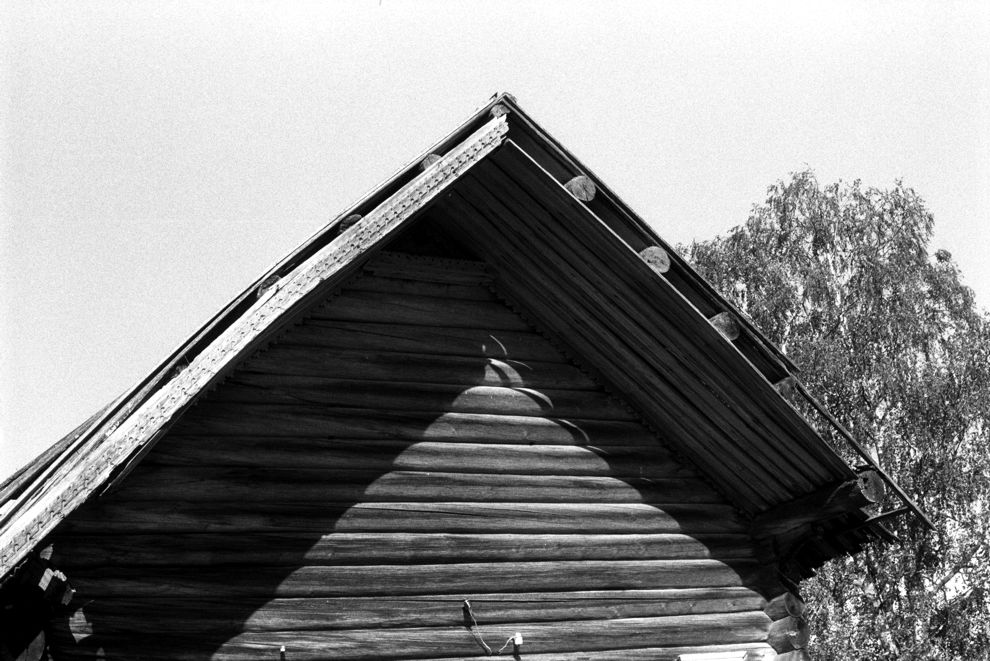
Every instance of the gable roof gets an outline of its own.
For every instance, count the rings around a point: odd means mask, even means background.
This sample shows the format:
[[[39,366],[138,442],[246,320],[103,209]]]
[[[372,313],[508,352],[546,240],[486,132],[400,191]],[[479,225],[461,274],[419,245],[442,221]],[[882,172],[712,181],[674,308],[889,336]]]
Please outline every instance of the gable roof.
[[[580,354],[601,377],[630,399],[674,449],[705,473],[743,511],[758,520],[784,505],[814,498],[856,478],[856,473],[773,386],[792,381],[797,368],[612,192],[521,110],[512,96],[500,94],[461,126],[335,219],[253,283],[137,385],[0,487],[0,576],[5,575],[67,515],[93,495],[121,480],[200,393],[223,377],[240,358],[266,342],[318,297],[357,269],[402,229],[427,212],[451,233],[496,267],[504,291]],[[842,542],[828,557],[854,549],[872,535],[885,535],[880,521],[857,509],[830,523],[830,537]],[[906,511],[928,520],[861,447],[842,429],[853,450],[886,481]],[[713,325],[727,319],[731,340]],[[820,405],[798,384],[798,391],[820,410]]]

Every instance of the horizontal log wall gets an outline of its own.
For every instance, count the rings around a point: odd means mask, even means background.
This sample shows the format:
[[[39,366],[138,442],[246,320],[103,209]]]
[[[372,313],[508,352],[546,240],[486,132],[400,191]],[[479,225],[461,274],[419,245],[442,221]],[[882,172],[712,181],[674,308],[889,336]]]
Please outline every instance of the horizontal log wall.
[[[712,487],[675,459],[626,404],[608,395],[488,289],[489,276],[480,264],[385,256],[266,350],[252,357],[181,420],[117,489],[71,516],[55,535],[56,559],[78,590],[73,613],[52,623],[56,658],[197,659],[277,659],[283,645],[287,659],[449,659],[485,656],[477,635],[495,650],[518,631],[523,637],[521,659],[675,659],[683,653],[744,649],[763,655],[769,622],[759,590],[767,578],[742,520]]]

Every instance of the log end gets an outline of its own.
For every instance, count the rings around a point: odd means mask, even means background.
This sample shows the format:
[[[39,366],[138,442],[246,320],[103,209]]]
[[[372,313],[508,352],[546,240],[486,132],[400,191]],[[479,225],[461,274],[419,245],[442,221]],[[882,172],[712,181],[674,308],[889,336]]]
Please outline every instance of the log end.
[[[810,628],[805,617],[788,616],[771,623],[767,639],[768,643],[778,654],[805,649],[810,639]]]
[[[350,214],[343,219],[338,225],[340,233],[342,233],[348,229],[356,223],[361,220],[362,216],[359,214]]]
[[[595,185],[590,178],[584,175],[577,175],[565,184],[565,188],[577,199],[584,202],[590,202],[594,197],[596,193],[596,189]]]
[[[425,171],[427,169],[442,159],[442,156],[437,154],[431,153],[424,158],[420,163],[421,169]]]
[[[872,504],[880,502],[883,498],[886,492],[886,484],[880,475],[876,470],[868,469],[859,472],[857,476],[860,489],[864,497]]]
[[[710,323],[729,341],[735,341],[740,336],[740,328],[738,323],[733,314],[727,311],[723,311],[715,315],[709,319]]]
[[[784,398],[793,396],[796,390],[796,379],[794,376],[790,375],[773,384],[774,389]]]
[[[790,616],[799,617],[803,616],[806,607],[804,602],[799,596],[792,592],[785,592],[770,600],[764,610],[770,619],[775,621]]]
[[[501,104],[495,104],[489,112],[492,118],[497,118],[508,115],[510,113],[509,109],[505,106]]]
[[[277,274],[271,274],[259,284],[256,290],[256,296],[260,298],[272,287],[276,285],[279,282],[280,278]]]
[[[659,246],[649,246],[640,252],[641,257],[656,273],[663,274],[670,270],[671,264],[670,257],[666,250]]]

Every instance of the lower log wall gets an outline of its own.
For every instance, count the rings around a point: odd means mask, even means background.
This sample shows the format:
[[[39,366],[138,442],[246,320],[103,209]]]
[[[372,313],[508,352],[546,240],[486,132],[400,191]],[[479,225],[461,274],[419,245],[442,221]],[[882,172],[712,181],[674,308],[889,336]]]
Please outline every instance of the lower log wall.
[[[471,274],[482,271],[467,264],[418,264],[416,279],[363,274],[266,351],[246,361],[229,379],[178,422],[119,488],[71,516],[53,537],[57,561],[78,590],[72,613],[51,623],[49,637],[55,659],[278,659],[283,645],[286,659],[450,659],[486,656],[478,637],[495,650],[518,631],[525,642],[502,651],[526,659],[673,659],[690,652],[750,650],[749,658],[763,658],[770,621],[759,589],[767,583],[742,520],[708,485],[674,459],[632,413],[568,362]]]

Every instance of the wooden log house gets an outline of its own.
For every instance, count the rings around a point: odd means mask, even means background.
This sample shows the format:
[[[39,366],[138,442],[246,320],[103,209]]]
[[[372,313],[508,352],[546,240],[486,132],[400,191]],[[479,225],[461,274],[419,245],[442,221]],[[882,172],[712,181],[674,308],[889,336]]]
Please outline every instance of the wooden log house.
[[[862,459],[850,464],[783,395],[802,390],[793,364],[601,182],[529,117],[510,95],[500,95],[434,147],[269,270],[145,379],[0,486],[0,659],[198,659],[251,660],[466,659],[494,655],[533,660],[805,659],[808,631],[798,584],[824,562],[890,536],[883,522],[894,513],[925,517],[853,439],[839,429]]]

